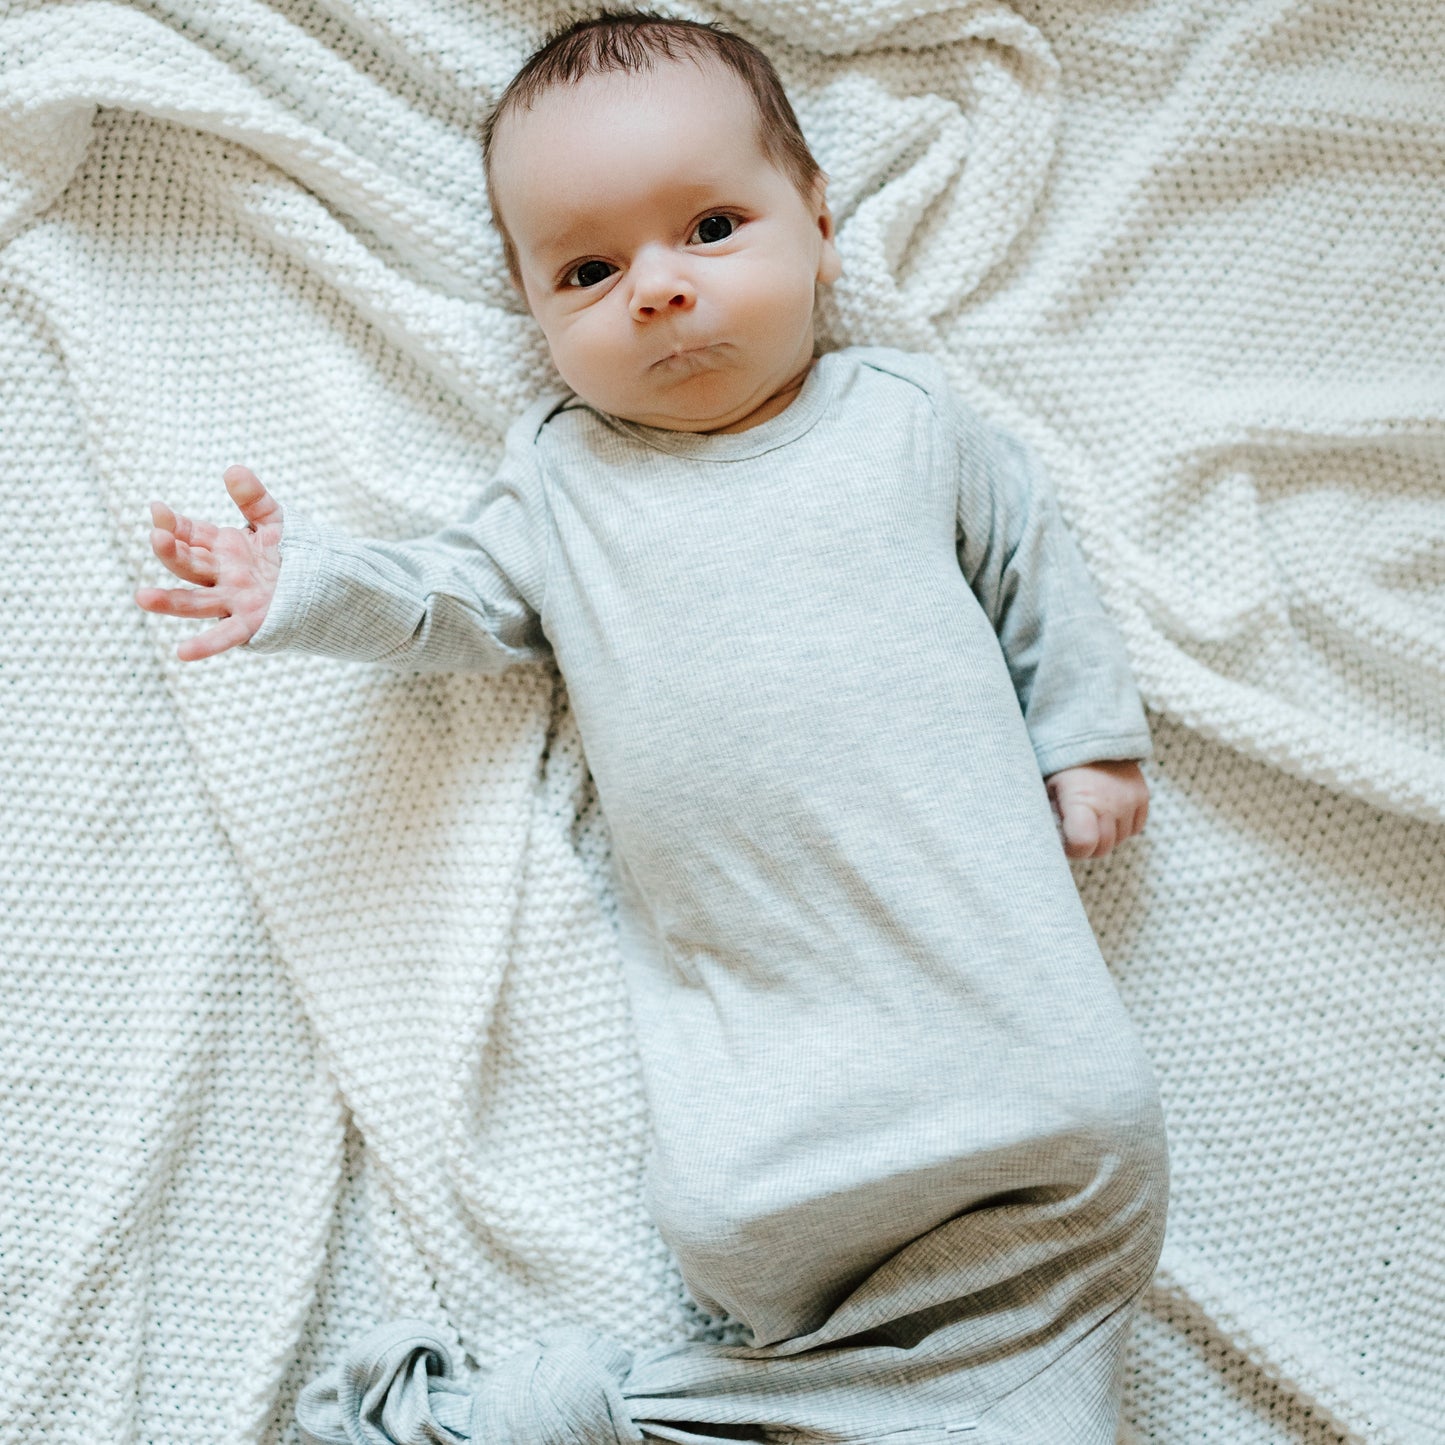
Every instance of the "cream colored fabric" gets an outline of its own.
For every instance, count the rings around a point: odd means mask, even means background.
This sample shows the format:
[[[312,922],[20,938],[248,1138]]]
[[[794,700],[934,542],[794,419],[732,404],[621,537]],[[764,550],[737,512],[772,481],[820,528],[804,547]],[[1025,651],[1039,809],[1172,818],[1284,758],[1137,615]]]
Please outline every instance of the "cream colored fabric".
[[[540,341],[507,292],[470,128],[555,12],[527,4],[9,4],[0,20],[0,375],[4,376],[3,878],[4,1300],[0,1440],[287,1440],[296,1389],[378,1317],[430,1318],[484,1367],[554,1322],[601,1327],[638,1346],[724,1330],[690,1313],[637,1194],[646,1127],[600,867],[606,843],[567,712],[546,674],[410,679],[304,658],[174,662],[180,626],[140,615],[128,592],[147,576],[146,499],[222,516],[221,467],[243,459],[299,507],[362,534],[412,536],[456,515],[499,452],[502,427],[551,376]],[[1146,838],[1077,878],[1161,1079],[1175,1160],[1171,1232],[1128,1384],[1129,1430],[1142,1441],[1435,1441],[1444,1302],[1440,956],[1445,945],[1445,503],[1442,499],[1443,22],[1433,7],[1398,3],[841,4],[713,10],[773,53],[832,181],[848,277],[824,310],[827,339],[935,350],[964,395],[1043,454],[1155,714],[1154,809]]]

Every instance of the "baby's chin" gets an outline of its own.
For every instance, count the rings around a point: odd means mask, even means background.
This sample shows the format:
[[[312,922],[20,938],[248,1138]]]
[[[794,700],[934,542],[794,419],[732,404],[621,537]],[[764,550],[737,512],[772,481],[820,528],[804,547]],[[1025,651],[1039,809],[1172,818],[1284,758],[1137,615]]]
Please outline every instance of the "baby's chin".
[[[698,373],[647,397],[590,396],[578,389],[578,395],[591,406],[628,422],[665,430],[701,434],[734,429],[745,429],[784,409],[797,393],[797,386],[760,385],[751,390],[728,384],[716,372],[710,376]]]
[[[633,399],[622,399],[598,396],[591,397],[579,392],[582,399],[595,409],[631,423],[671,431],[705,433],[730,425],[753,410],[752,404],[722,408],[703,406],[681,407],[646,403]]]

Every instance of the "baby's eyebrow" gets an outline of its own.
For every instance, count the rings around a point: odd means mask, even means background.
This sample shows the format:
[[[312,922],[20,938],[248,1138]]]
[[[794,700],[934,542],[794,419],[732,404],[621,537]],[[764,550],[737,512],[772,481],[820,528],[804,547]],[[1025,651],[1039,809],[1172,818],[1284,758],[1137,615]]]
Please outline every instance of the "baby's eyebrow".
[[[586,250],[585,239],[595,236],[600,228],[594,221],[589,218],[578,222],[564,231],[552,231],[537,245],[536,250],[539,255],[550,257]]]
[[[563,259],[575,252],[579,254],[586,252],[596,236],[604,232],[610,218],[605,209],[597,213],[589,211],[572,214],[563,228],[551,230],[534,248],[538,257]],[[676,205],[679,211],[693,211],[711,202],[721,204],[722,191],[716,181],[709,179],[679,187],[670,185],[666,190],[667,199]]]

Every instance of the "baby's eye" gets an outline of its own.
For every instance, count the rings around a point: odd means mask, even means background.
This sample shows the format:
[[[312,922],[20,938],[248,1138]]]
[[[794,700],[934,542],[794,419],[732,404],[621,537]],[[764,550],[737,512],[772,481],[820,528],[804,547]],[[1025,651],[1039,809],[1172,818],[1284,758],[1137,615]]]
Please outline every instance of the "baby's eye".
[[[566,278],[566,285],[586,288],[598,284],[613,272],[614,268],[607,263],[593,260],[585,262],[573,269]]]
[[[736,228],[733,219],[726,215],[719,214],[706,217],[699,222],[693,233],[703,244],[719,241],[731,235]]]

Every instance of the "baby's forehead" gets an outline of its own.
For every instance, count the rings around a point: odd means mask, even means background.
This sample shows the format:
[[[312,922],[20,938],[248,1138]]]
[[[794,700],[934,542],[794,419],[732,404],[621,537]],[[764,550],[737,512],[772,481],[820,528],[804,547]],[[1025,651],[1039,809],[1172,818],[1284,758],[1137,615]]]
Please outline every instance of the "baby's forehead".
[[[748,112],[760,140],[761,111],[756,98],[743,78],[726,65],[712,59],[684,54],[674,59],[659,58],[647,66],[628,70],[612,69],[590,72],[576,79],[560,80],[542,87],[498,121],[493,150],[505,148],[510,137],[539,121],[551,128],[572,126],[586,132],[595,129],[597,111],[603,107],[616,112],[637,114],[657,110],[660,91],[669,114],[711,117],[724,125],[740,109]]]

